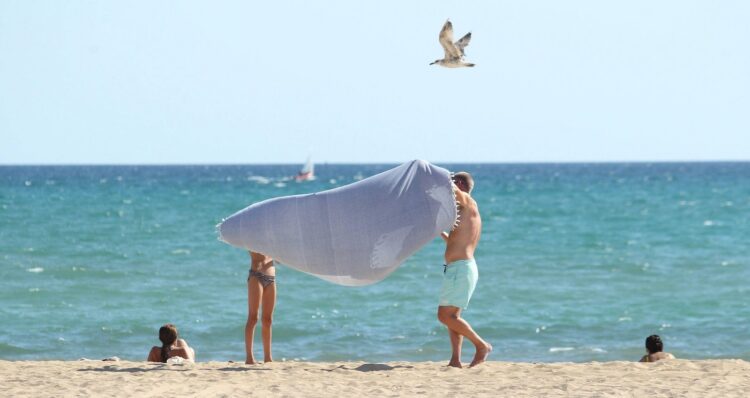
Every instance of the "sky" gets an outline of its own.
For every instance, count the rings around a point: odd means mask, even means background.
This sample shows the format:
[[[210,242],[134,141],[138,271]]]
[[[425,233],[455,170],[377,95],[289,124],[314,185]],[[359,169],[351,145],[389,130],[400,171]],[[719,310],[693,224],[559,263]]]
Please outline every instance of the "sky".
[[[216,164],[303,163],[309,155],[318,163],[396,163],[418,158],[434,162],[581,162],[750,160],[750,2],[746,1],[458,1],[48,1],[0,0],[0,164]],[[473,36],[465,57],[477,67],[453,69],[427,65],[444,55],[437,36],[447,17],[453,22],[456,40],[470,30]]]

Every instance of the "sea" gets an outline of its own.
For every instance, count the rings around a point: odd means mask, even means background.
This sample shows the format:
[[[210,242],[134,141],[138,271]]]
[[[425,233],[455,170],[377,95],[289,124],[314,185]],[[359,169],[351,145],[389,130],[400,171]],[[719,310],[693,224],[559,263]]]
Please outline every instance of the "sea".
[[[686,359],[750,358],[750,162],[704,163],[491,164],[439,164],[452,171],[469,170],[477,183],[473,194],[483,218],[482,237],[475,256],[481,277],[464,317],[494,348],[489,360],[536,362],[636,361],[644,354],[644,339],[653,333],[662,336],[667,351]],[[292,179],[301,165],[93,166],[0,166],[0,360],[71,360],[117,356],[126,360],[145,360],[162,324],[173,323],[196,352],[198,361],[244,361],[244,328],[247,314],[246,281],[249,262],[248,253],[218,241],[215,227],[222,219],[255,202],[279,196],[317,192],[349,184],[396,166],[392,164],[317,164],[315,181],[297,182]],[[364,287],[341,287],[281,265],[277,271],[278,296],[272,329],[275,360],[333,361],[447,361],[451,352],[447,333],[435,317],[443,268],[443,241],[436,237],[382,282]],[[463,360],[470,361],[474,349],[466,340]],[[256,333],[256,357],[262,357],[260,334]]]

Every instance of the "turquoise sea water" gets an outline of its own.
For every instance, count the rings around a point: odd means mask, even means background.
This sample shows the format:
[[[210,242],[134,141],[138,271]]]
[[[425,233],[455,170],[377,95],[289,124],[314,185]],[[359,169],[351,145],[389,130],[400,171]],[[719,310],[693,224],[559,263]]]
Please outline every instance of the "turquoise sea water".
[[[643,341],[648,334],[661,334],[667,350],[686,358],[750,358],[750,163],[668,163],[638,164],[441,165],[455,171],[468,170],[476,176],[475,194],[485,223],[477,257],[481,278],[465,318],[496,348],[491,359],[511,361],[576,361],[637,360],[643,352]],[[0,359],[70,359],[114,356],[134,360],[145,359],[151,345],[158,345],[157,330],[162,323],[174,322],[202,360],[243,360],[248,254],[217,241],[214,227],[221,219],[251,203],[271,197],[317,191],[343,185],[387,169],[392,165],[317,165],[318,180],[298,184],[288,179],[300,166],[142,166],[0,167]],[[378,284],[361,288],[340,287],[282,266],[278,271],[278,299],[274,327],[274,352],[276,359],[389,361],[394,360],[447,360],[450,350],[447,334],[435,317],[442,270],[442,243],[439,238],[408,260],[397,272]],[[467,341],[465,360],[474,353]]]

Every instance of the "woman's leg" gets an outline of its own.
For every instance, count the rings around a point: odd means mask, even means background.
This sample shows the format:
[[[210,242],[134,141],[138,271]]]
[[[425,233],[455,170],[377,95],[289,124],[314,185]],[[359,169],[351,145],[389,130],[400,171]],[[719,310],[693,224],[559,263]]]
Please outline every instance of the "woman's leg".
[[[248,316],[245,329],[246,364],[254,364],[255,360],[253,354],[253,345],[254,331],[258,321],[258,312],[262,294],[263,294],[263,289],[257,278],[252,277],[247,280],[248,294]]]
[[[272,329],[273,315],[276,299],[276,283],[274,282],[263,288],[262,303],[262,335],[264,351],[264,362],[273,362],[271,346],[272,340]]]

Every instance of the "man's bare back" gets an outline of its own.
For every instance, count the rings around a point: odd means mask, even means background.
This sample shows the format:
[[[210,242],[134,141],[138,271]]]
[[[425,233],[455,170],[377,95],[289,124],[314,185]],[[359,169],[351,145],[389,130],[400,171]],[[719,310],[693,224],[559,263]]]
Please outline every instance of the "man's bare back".
[[[446,241],[445,260],[446,264],[459,260],[474,258],[474,252],[480,239],[481,231],[481,219],[476,201],[470,195],[454,186],[455,195],[459,208],[460,221],[455,229],[449,233],[444,233],[443,237]]]

